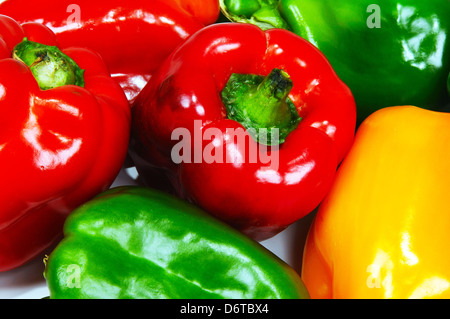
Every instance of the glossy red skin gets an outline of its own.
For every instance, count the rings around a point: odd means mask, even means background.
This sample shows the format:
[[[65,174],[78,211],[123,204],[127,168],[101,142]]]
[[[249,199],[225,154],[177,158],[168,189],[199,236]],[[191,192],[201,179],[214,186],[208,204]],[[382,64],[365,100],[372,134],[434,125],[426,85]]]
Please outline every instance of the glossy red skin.
[[[0,16],[0,172],[2,178],[2,191],[0,195],[0,271],[6,271],[20,266],[43,252],[61,237],[63,221],[72,210],[105,189],[109,188],[119,171],[127,153],[131,116],[130,106],[122,89],[111,77],[104,63],[98,54],[83,48],[68,48],[62,51],[72,58],[85,72],[85,88],[71,85],[41,91],[28,66],[11,58],[12,48],[24,38],[49,45],[59,45],[52,31],[40,24],[28,23],[21,26],[9,17]]]
[[[333,180],[337,166],[350,148],[354,136],[356,117],[355,103],[351,93],[344,83],[339,80],[326,58],[314,47],[301,38],[287,31],[274,29],[264,32],[254,26],[246,24],[217,24],[205,28],[193,35],[166,60],[139,95],[132,107],[133,117],[133,156],[138,170],[145,176],[155,168],[161,168],[167,175],[179,195],[193,202],[258,241],[271,237],[313,210],[325,196]],[[271,173],[261,173],[264,164],[247,161],[241,166],[230,163],[183,163],[176,165],[171,161],[170,152],[179,141],[171,138],[172,131],[177,128],[188,128],[192,135],[201,134],[209,127],[219,128],[224,134],[227,128],[243,128],[239,123],[226,119],[226,111],[220,97],[220,93],[232,73],[241,73],[266,75],[274,68],[282,68],[290,75],[294,84],[290,96],[303,119],[277,151],[279,155],[279,170]],[[194,120],[201,120],[203,125],[198,132],[194,132]],[[145,177],[150,185],[152,177]],[[233,142],[222,140],[220,144]]]
[[[220,11],[219,1],[203,0],[173,0],[169,1],[164,2],[173,6],[179,10],[180,9],[193,17],[205,25],[208,25],[214,23],[218,20]]]
[[[0,3],[0,14],[8,15],[21,23],[33,21],[42,23],[55,32],[61,47],[74,46],[86,47],[96,51],[102,56],[110,71],[124,89],[129,99],[132,100],[145,84],[152,73],[173,50],[177,46],[189,36],[211,21],[217,19],[219,12],[217,1],[202,1],[202,8],[200,12],[196,0],[183,1],[177,0],[164,1],[160,0],[98,0],[94,2],[90,0],[48,0],[40,1],[18,0],[7,0]],[[76,11],[72,5],[78,5],[80,15],[77,23],[73,23]],[[192,7],[196,10],[195,14],[200,17],[192,17]]]

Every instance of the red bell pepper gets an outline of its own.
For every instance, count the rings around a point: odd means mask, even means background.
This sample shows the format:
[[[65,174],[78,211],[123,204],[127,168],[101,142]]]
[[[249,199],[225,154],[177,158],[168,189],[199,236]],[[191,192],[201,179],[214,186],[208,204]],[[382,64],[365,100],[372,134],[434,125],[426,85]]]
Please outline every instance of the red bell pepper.
[[[9,17],[0,15],[0,167],[2,179],[2,191],[0,195],[0,272],[13,269],[29,261],[57,241],[62,234],[62,225],[69,212],[111,185],[120,170],[127,152],[131,117],[130,105],[122,89],[110,75],[99,54],[84,48],[68,48],[60,51],[54,34],[45,26],[35,23],[19,24]]]
[[[90,0],[46,0],[40,1],[18,0],[5,0],[0,3],[0,14],[8,15],[20,23],[33,21],[42,23],[55,32],[61,47],[74,46],[87,47],[96,51],[102,56],[114,77],[122,86],[131,101],[148,80],[152,73],[172,51],[178,45],[194,32],[202,28],[205,24],[215,22],[219,14],[218,0],[199,1],[193,0],[98,0],[94,3]]]
[[[351,146],[355,131],[356,113],[354,99],[349,89],[337,76],[326,58],[314,46],[292,33],[278,28],[264,32],[255,26],[235,23],[223,23],[206,27],[190,37],[164,62],[138,96],[132,106],[133,124],[132,156],[143,179],[152,185],[153,172],[164,172],[178,194],[257,240],[267,239],[310,212],[320,203],[329,189],[338,165]],[[269,141],[250,133],[260,129],[278,127],[281,143],[263,147]],[[245,132],[246,143],[236,141],[228,132],[240,130]],[[182,147],[183,138],[179,132],[190,132],[189,148]],[[223,155],[222,161],[204,158],[204,154]],[[278,167],[268,165],[267,157],[278,160]],[[257,147],[259,153],[256,160],[250,158],[250,152]],[[178,152],[183,161],[174,156]]]

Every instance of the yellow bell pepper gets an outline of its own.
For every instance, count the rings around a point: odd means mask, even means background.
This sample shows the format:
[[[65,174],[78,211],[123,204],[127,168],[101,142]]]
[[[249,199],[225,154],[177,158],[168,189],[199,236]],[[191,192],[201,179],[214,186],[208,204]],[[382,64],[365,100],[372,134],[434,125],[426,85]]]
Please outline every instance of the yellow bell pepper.
[[[340,299],[361,298],[377,299],[382,298],[404,299],[409,298],[450,298],[450,114],[435,112],[412,106],[396,106],[379,110],[366,119],[359,128],[352,148],[340,167],[331,191],[321,205],[314,220],[307,238],[303,256],[302,277],[312,298],[336,298]]]

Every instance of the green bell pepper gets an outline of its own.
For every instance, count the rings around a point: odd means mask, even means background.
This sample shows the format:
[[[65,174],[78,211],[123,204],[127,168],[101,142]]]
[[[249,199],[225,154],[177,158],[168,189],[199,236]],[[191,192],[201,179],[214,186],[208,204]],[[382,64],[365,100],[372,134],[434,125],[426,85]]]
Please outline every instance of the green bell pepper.
[[[359,123],[376,110],[388,106],[409,104],[430,109],[441,108],[450,101],[446,86],[447,76],[450,66],[450,0],[321,0],[220,0],[222,12],[229,20],[255,24],[264,29],[273,28],[285,28],[303,37],[319,48],[326,56],[339,76],[349,87],[354,95],[357,106]]]
[[[106,191],[73,212],[66,221],[64,228],[65,236],[46,260],[45,275],[51,298],[78,299],[145,299],[221,299],[289,299],[310,298],[299,275],[285,263],[258,243],[252,240],[188,203],[160,191],[134,186],[122,186]]]

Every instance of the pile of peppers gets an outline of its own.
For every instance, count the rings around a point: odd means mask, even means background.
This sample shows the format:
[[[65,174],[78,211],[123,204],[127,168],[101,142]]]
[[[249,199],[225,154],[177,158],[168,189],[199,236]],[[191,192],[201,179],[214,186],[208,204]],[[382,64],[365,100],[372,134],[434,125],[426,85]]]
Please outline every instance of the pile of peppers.
[[[417,0],[206,0],[96,0],[46,0],[34,3],[27,0],[4,0],[0,4],[0,153],[3,187],[0,209],[0,273],[16,269],[39,257],[45,264],[44,276],[52,299],[273,299],[450,298],[450,257],[447,252],[450,223],[450,206],[445,199],[450,185],[449,153],[450,141],[450,0],[421,1]],[[307,216],[311,216],[312,224],[297,257],[301,268],[296,270],[261,244]],[[112,186],[121,170],[132,167],[137,171],[139,185]]]

